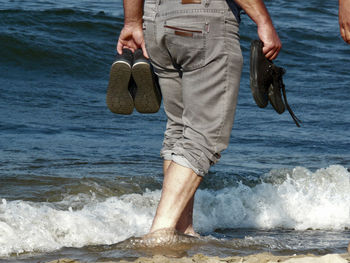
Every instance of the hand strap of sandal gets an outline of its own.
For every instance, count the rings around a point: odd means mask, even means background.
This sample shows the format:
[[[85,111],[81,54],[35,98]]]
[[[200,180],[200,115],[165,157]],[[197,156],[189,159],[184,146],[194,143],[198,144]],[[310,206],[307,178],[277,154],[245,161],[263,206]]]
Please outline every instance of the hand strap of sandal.
[[[283,82],[282,76],[285,72],[285,70],[283,68],[275,66],[275,71],[276,77],[278,77],[279,86],[282,91],[284,102],[285,105],[287,109],[294,121],[298,128],[299,127],[300,127],[301,120],[296,117],[296,116],[289,105],[287,100],[285,86]]]

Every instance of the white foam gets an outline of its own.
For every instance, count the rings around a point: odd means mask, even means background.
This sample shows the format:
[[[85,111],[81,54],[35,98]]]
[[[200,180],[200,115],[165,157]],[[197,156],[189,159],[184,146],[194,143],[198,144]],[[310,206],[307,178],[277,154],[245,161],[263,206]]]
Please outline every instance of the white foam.
[[[269,229],[270,228],[292,228],[297,230],[314,229],[328,229],[339,230],[350,227],[350,215],[349,211],[350,197],[350,173],[342,166],[335,165],[325,169],[320,169],[313,173],[305,168],[299,167],[295,168],[291,174],[287,174],[285,180],[280,183],[262,183],[252,188],[242,184],[237,187],[227,188],[221,190],[217,192],[207,191],[199,191],[195,205],[195,218],[197,215],[198,220],[195,227],[201,231],[209,231],[218,227],[223,228],[235,228],[248,227]]]
[[[251,188],[242,184],[217,191],[199,190],[196,197],[194,216],[196,230],[203,232],[209,232],[217,228],[240,228],[244,227],[263,228],[291,228],[302,230],[310,228],[315,229],[325,229],[342,230],[350,227],[349,205],[350,201],[350,174],[343,166],[331,166],[326,169],[319,169],[315,173],[301,167],[295,168],[291,174],[282,174],[282,178],[273,175],[267,180]],[[7,256],[13,253],[17,253],[37,251],[51,251],[64,247],[78,247],[95,244],[112,244],[123,240],[131,236],[139,236],[145,234],[150,228],[160,195],[160,190],[155,191],[147,191],[143,194],[131,194],[118,197],[112,197],[105,200],[97,200],[93,194],[89,196],[80,194],[68,196],[58,203],[37,203],[22,201],[7,201],[3,198],[0,204],[0,256]]]
[[[112,244],[123,240],[133,235],[141,235],[147,232],[151,224],[153,218],[157,203],[160,197],[160,191],[147,192],[142,195],[138,194],[127,195],[119,198],[115,197],[110,198],[102,202],[94,202],[87,204],[80,210],[73,210],[72,206],[65,210],[58,210],[53,204],[47,203],[34,203],[22,201],[9,201],[0,205],[0,256],[7,256],[13,253],[17,253],[37,251],[50,251],[58,249],[62,247],[80,247],[85,245],[100,244]]]

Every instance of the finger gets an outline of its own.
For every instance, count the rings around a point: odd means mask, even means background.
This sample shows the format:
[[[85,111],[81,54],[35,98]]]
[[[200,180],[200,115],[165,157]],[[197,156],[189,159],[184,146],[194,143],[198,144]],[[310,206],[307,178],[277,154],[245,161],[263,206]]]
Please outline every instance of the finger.
[[[123,44],[119,41],[118,40],[117,47],[117,52],[121,55],[122,54]]]
[[[279,53],[278,50],[276,50],[271,57],[270,60],[272,60],[276,59]]]
[[[274,50],[276,49],[270,49],[265,55],[265,57],[269,59],[270,60],[272,60],[272,58],[276,51]]]
[[[271,61],[272,60],[276,59],[279,54],[280,50],[281,50],[282,46],[279,46],[275,51],[274,55],[271,57]]]
[[[341,31],[341,35],[344,41],[349,44],[350,42],[350,32],[348,32],[344,29],[342,30]]]
[[[272,48],[267,46],[266,46],[264,43],[263,48],[262,50],[264,55],[266,56],[266,54],[272,50]]]
[[[148,60],[149,58],[148,54],[146,50],[145,44],[144,41],[141,45],[142,50],[143,52],[143,54]]]
[[[349,27],[344,30],[345,32],[345,40],[348,44],[350,40],[350,27]]]
[[[344,27],[341,26],[340,28],[340,32],[342,37],[345,42],[346,40],[346,36]]]
[[[133,54],[138,48],[138,47],[134,41],[129,41],[127,47],[128,48],[131,50],[132,50]]]
[[[271,60],[275,59],[278,55],[282,47],[282,45],[280,44],[276,45],[275,47],[271,48],[270,49],[266,48],[267,49],[266,53],[264,53],[265,55],[265,57]],[[264,51],[264,50],[263,48],[263,53]]]

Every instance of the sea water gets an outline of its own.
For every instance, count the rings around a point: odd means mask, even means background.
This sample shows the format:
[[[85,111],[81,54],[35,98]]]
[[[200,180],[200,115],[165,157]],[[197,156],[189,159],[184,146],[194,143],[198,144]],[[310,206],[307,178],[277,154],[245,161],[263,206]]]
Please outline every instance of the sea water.
[[[162,159],[158,156],[167,119],[162,108],[157,114],[120,116],[108,112],[105,101],[110,66],[114,58],[116,41],[123,24],[122,1],[0,1],[0,262],[35,262],[63,257],[69,257],[87,261],[132,258],[151,253],[116,244],[131,237],[138,237],[148,232],[160,197],[162,180]],[[300,2],[278,0],[266,2],[284,47],[275,63],[287,70],[284,78],[289,102],[295,113],[302,121],[302,127],[297,129],[288,113],[279,115],[269,106],[262,110],[255,105],[249,87],[249,49],[251,40],[256,39],[256,27],[247,15],[243,15],[240,31],[244,63],[239,100],[229,148],[223,152],[220,162],[212,168],[197,192],[194,210],[194,228],[203,238],[185,250],[176,252],[176,256],[200,253],[220,256],[241,255],[267,251],[279,254],[310,253],[344,253],[350,238],[350,174],[347,169],[350,165],[350,108],[350,46],[344,43],[340,37],[337,18],[337,3],[333,1],[315,1]]]

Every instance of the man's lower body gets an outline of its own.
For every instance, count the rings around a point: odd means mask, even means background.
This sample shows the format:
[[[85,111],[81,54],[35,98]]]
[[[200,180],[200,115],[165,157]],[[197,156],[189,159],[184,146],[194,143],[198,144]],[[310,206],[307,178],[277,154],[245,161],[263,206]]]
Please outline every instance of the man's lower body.
[[[144,8],[144,33],[147,51],[159,80],[163,97],[164,107],[168,120],[161,154],[164,159],[164,179],[161,199],[150,232],[154,232],[161,229],[175,229],[183,233],[194,235],[192,219],[194,195],[203,177],[207,174],[210,167],[218,161],[220,154],[228,145],[234,118],[242,66],[242,56],[239,43],[238,24],[225,0],[160,0],[146,0]]]

